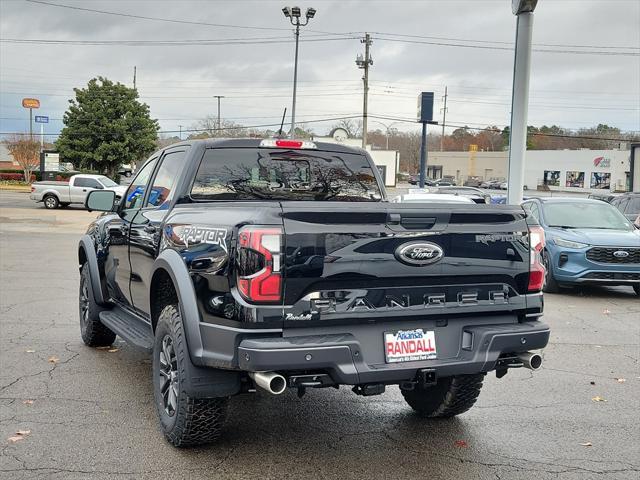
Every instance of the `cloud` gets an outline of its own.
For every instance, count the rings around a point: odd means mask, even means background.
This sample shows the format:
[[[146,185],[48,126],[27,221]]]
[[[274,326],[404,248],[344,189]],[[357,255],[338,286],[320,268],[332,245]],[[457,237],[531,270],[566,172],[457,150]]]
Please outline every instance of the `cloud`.
[[[164,46],[0,44],[0,131],[27,131],[29,117],[19,104],[22,97],[32,95],[42,99],[41,113],[61,119],[74,86],[80,87],[97,74],[131,85],[135,64],[139,91],[164,130],[177,130],[179,125],[188,126],[205,115],[215,113],[216,104],[211,95],[223,95],[222,116],[248,125],[278,122],[284,108],[290,108],[293,55],[293,43],[271,43],[265,40],[249,45]],[[373,32],[370,113],[415,118],[416,97],[421,90],[434,90],[439,103],[445,85],[449,85],[449,121],[456,124],[481,125],[508,123],[515,29],[515,20],[508,1],[335,1],[309,0],[319,13],[302,32],[302,40],[332,37],[325,32]],[[291,40],[291,27],[281,13],[283,1],[93,1],[49,0],[63,5],[170,19],[275,28],[284,30],[257,30],[192,25],[101,14],[20,1],[3,0],[0,4],[0,33],[3,38],[64,40],[219,40],[284,37]],[[573,129],[606,122],[626,130],[640,130],[640,57],[534,52],[532,62],[530,124],[559,124]],[[589,1],[556,0],[539,2],[535,15],[534,40],[537,49],[586,50],[573,45],[635,47],[640,47],[640,3],[632,0]],[[356,39],[300,42],[298,121],[360,113],[362,106],[362,73],[353,62],[364,46]],[[443,40],[407,37],[403,40],[469,44],[455,39],[505,43],[472,43],[500,49],[471,48],[390,41],[390,34],[439,37]],[[312,124],[318,133],[328,131],[330,123]],[[53,121],[47,128],[60,129],[60,121]],[[409,123],[399,128],[417,128]],[[568,47],[543,47],[548,44]]]

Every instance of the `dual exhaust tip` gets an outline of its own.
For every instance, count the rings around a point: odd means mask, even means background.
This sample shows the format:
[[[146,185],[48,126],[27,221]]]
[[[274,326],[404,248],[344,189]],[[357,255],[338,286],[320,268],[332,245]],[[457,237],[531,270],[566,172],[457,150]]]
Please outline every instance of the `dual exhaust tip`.
[[[287,389],[287,381],[285,377],[274,372],[249,372],[249,375],[258,387],[259,387],[274,395],[282,394]],[[543,360],[541,355],[533,352],[524,352],[517,354],[517,357],[522,363],[524,367],[534,371],[541,368]]]

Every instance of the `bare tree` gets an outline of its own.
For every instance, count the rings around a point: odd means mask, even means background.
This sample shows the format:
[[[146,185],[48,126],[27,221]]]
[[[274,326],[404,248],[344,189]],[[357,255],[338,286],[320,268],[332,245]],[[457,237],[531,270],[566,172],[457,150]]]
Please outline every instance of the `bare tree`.
[[[38,141],[26,136],[15,135],[5,141],[8,150],[23,171],[25,182],[30,183],[33,171],[39,166],[39,157],[40,145]]]
[[[346,119],[342,119],[333,125],[332,129],[337,128],[341,128],[345,130],[350,138],[357,138],[361,137],[362,133],[362,126],[363,128],[362,120]]]

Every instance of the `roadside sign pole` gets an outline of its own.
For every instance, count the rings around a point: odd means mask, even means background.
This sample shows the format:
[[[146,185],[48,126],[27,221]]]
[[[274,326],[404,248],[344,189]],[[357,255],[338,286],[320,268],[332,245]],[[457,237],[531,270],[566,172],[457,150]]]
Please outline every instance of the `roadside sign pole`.
[[[41,140],[40,138],[41,148],[41,152],[44,151],[44,124],[49,122],[49,117],[47,116],[40,116],[36,115],[35,118],[35,122],[40,124],[40,132]]]
[[[40,108],[40,100],[33,98],[22,98],[22,108],[29,108],[29,137],[32,142],[33,140],[33,108]],[[37,117],[36,120],[37,122]]]
[[[420,158],[420,172],[419,187],[424,188],[426,176],[428,150],[427,147],[427,122],[422,122],[422,138]]]

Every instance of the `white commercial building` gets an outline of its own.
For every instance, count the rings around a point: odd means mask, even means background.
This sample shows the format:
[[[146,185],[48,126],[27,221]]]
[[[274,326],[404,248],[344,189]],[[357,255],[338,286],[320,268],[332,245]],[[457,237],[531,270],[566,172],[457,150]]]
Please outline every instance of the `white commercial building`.
[[[594,192],[605,190],[616,191],[629,191],[631,182],[630,150],[528,150],[525,157],[525,178],[524,183],[528,189],[547,189],[552,190]],[[428,177],[433,178],[449,177],[455,179],[457,184],[462,185],[468,178],[475,178],[479,180],[506,180],[508,176],[508,152],[429,152],[428,169]],[[636,160],[634,166],[635,176],[639,176],[640,161]],[[634,184],[636,191],[640,185]]]

